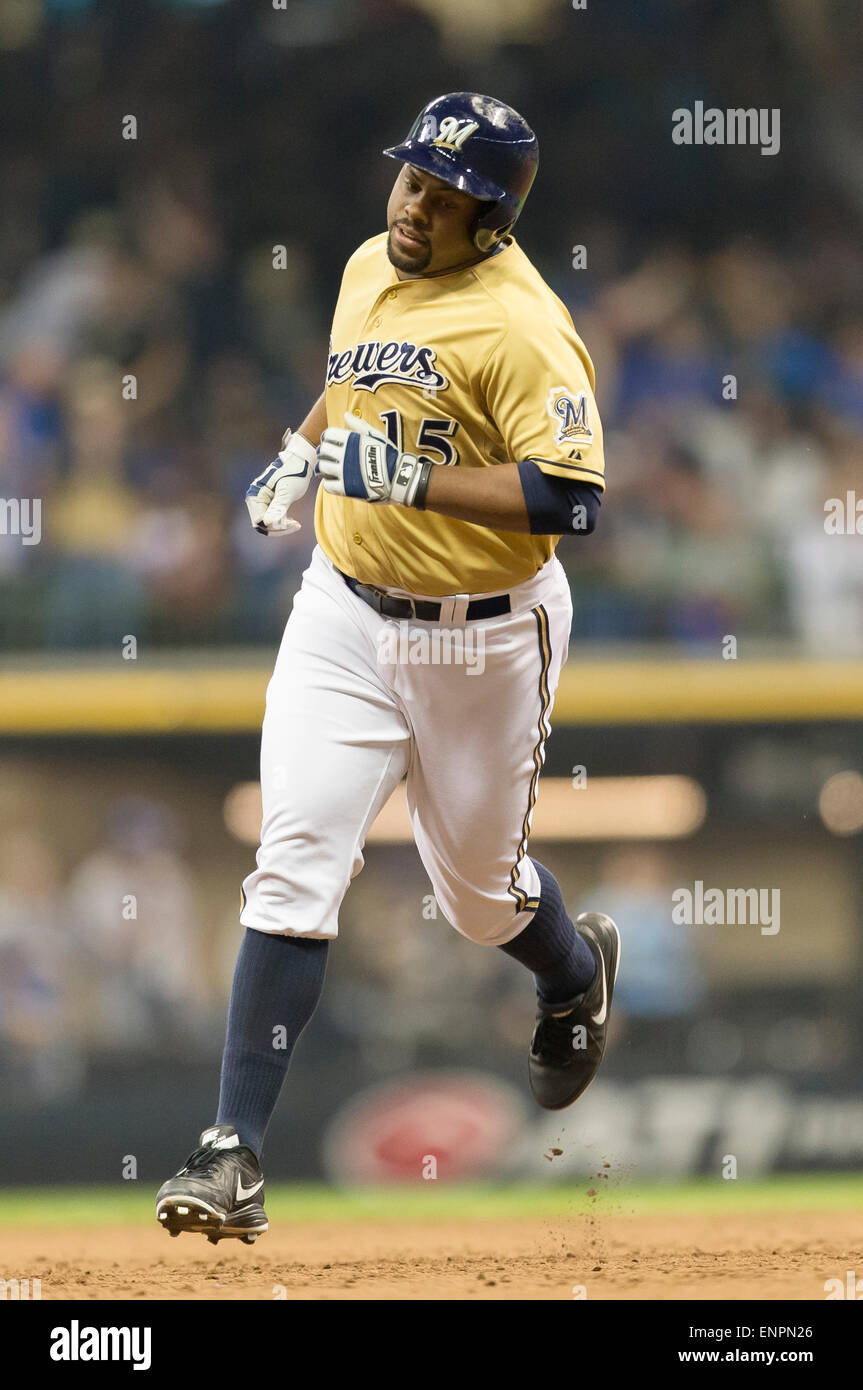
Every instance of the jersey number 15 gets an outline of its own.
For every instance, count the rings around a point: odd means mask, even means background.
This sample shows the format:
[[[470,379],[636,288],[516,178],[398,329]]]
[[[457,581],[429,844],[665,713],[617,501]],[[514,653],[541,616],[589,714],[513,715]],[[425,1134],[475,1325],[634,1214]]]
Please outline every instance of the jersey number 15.
[[[459,454],[451,440],[458,428],[458,422],[450,419],[426,417],[421,422],[417,435],[415,449],[407,452],[415,452],[420,460],[449,465],[459,464]],[[381,413],[380,418],[384,422],[389,442],[400,452],[405,452],[403,420],[400,411],[392,409]],[[434,458],[426,451],[430,451],[434,454],[439,454],[441,458]]]

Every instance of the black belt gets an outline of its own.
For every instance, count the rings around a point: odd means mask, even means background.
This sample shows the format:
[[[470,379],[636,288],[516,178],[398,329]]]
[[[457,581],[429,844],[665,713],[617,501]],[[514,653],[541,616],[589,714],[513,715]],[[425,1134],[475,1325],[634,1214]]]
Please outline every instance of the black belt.
[[[410,598],[396,597],[372,586],[364,585],[354,578],[338,571],[352,592],[383,616],[398,619],[415,619],[423,621],[436,621],[440,619],[442,604]],[[473,600],[468,604],[465,616],[466,621],[494,618],[511,612],[511,603],[508,593],[488,598]]]

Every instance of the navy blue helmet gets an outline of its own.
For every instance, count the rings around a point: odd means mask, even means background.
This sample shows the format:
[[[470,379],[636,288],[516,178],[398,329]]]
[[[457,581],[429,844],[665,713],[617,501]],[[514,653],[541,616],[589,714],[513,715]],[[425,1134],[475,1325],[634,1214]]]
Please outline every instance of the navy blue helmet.
[[[474,242],[480,251],[489,251],[513,226],[520,213],[533,182],[538,164],[538,141],[533,131],[515,110],[496,99],[474,93],[462,92],[437,97],[421,111],[403,144],[385,149],[384,154],[415,166],[492,206],[481,213],[474,229]]]

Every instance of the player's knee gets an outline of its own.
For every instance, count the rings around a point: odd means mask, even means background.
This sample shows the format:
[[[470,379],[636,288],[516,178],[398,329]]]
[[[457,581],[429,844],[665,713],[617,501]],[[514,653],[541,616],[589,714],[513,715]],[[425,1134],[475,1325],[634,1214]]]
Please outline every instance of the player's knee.
[[[518,907],[516,901],[508,895],[486,894],[479,892],[455,893],[439,889],[435,891],[437,900],[445,917],[460,934],[480,945],[496,946],[509,940],[513,935]]]
[[[271,867],[263,863],[243,882],[240,924],[265,931],[284,932],[299,935],[308,933],[326,935],[336,935],[339,909],[347,887],[347,878],[338,881],[329,874],[306,875],[301,872],[293,872],[289,863]]]

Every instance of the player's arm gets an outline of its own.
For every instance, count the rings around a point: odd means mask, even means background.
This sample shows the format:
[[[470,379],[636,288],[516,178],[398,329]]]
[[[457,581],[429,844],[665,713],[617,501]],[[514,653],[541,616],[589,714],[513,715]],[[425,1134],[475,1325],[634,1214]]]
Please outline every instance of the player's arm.
[[[495,515],[494,525],[546,535],[593,531],[603,491],[605,469],[601,422],[595,398],[593,366],[564,306],[559,302],[544,305],[545,325],[540,335],[518,315],[506,316],[498,342],[487,355],[475,379],[474,391],[503,446],[505,458],[515,462],[483,469],[434,469],[429,480],[426,507],[488,526],[487,515]],[[513,523],[493,512],[498,485],[507,514],[517,503],[514,473],[518,475],[529,525]],[[460,476],[443,477],[442,471]]]
[[[532,460],[480,469],[456,469],[440,465],[430,468],[423,508],[454,518],[502,531],[560,536],[569,532],[588,534],[594,530],[600,504],[600,491],[591,484],[548,475]]]
[[[263,535],[287,535],[300,529],[300,523],[289,515],[289,508],[304,496],[314,473],[317,447],[327,424],[325,398],[322,392],[297,431],[286,430],[282,440],[282,447],[277,456],[250,485],[246,493],[246,501],[253,527]]]
[[[318,451],[318,468],[328,492],[374,503],[386,503],[429,510],[496,530],[557,536],[572,531],[587,533],[593,531],[599,506],[599,489],[583,480],[549,475],[533,460],[475,469],[457,469],[399,452],[381,432],[349,414],[345,416],[348,429],[327,428]]]
[[[296,432],[302,436],[317,449],[323,433],[327,426],[327,417],[324,392],[322,392],[309,413]]]

